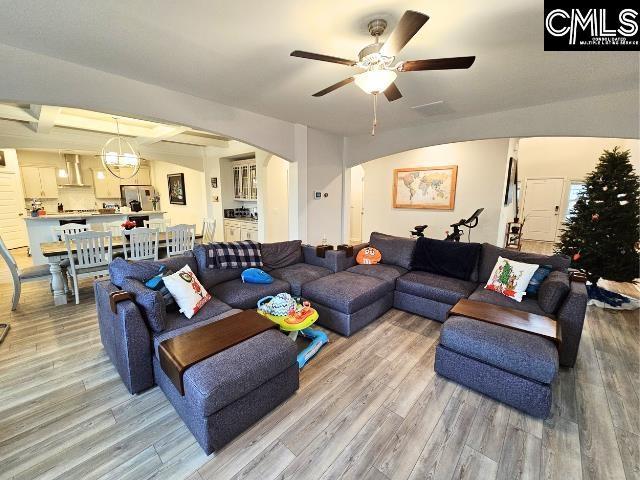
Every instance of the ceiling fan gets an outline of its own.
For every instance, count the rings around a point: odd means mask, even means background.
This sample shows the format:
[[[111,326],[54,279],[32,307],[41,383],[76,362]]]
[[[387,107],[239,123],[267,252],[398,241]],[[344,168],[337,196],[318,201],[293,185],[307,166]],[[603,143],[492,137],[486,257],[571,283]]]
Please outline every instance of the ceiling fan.
[[[363,73],[358,73],[313,94],[314,97],[321,97],[337,89],[353,82],[365,92],[374,96],[374,116],[372,134],[375,135],[377,100],[377,95],[381,93],[391,102],[400,99],[402,95],[395,83],[397,73],[414,71],[460,69],[467,69],[475,62],[475,56],[403,61],[394,64],[396,56],[429,19],[427,15],[415,11],[409,10],[404,13],[395,29],[391,33],[386,41],[381,43],[380,38],[387,26],[387,22],[383,19],[374,19],[368,23],[369,33],[375,38],[375,42],[363,48],[358,55],[358,61],[298,50],[291,52],[291,56],[339,64],[364,69]]]

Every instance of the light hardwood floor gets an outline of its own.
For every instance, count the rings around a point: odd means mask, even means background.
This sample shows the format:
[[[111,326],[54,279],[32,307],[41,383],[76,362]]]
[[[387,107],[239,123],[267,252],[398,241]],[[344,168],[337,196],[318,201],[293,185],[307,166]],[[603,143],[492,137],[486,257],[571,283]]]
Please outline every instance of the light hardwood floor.
[[[637,312],[612,313],[590,307],[576,369],[562,369],[554,386],[553,416],[543,423],[433,374],[434,351],[441,324],[394,309],[349,339],[330,334],[331,341],[303,371],[298,393],[222,450],[206,457],[160,390],[155,388],[136,396],[129,395],[101,347],[89,280],[81,288],[81,304],[53,307],[46,281],[26,285],[18,311],[9,312],[11,285],[6,270],[0,270],[0,309],[13,328],[0,349],[0,478],[121,479],[165,478],[170,479],[376,479],[577,479],[640,478],[639,355],[640,330]],[[17,253],[20,264],[29,262],[24,254]]]

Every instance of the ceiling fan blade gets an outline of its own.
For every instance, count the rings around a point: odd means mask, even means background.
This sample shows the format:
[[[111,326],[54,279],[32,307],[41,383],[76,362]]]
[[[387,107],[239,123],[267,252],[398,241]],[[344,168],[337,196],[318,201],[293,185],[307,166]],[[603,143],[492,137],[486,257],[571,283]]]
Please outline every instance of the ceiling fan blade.
[[[420,29],[426,22],[430,18],[426,15],[412,10],[406,10],[397,25],[383,45],[381,53],[386,56],[396,56],[400,51]]]
[[[436,70],[455,69],[467,69],[475,62],[475,56],[469,56],[467,57],[457,57],[434,59],[417,60],[405,61],[400,64],[399,69],[400,72],[413,71]]]
[[[331,56],[309,52],[297,50],[291,52],[291,56],[321,61],[341,64],[349,66],[353,66],[357,63],[352,60]]]
[[[354,81],[354,77],[350,77],[348,78],[343,80],[324,89],[312,95],[315,97],[319,97],[322,96],[350,83]]]
[[[389,102],[395,101],[396,100],[402,98],[402,95],[394,81],[384,92],[384,94]]]

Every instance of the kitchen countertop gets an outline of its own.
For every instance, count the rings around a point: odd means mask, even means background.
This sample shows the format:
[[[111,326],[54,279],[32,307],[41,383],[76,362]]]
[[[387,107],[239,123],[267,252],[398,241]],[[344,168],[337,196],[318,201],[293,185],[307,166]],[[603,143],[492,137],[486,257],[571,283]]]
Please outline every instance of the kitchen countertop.
[[[164,214],[164,211],[140,211],[138,212],[134,212],[124,213],[124,212],[108,214],[92,213],[83,212],[79,213],[55,213],[37,217],[33,217],[26,215],[23,218],[28,221],[54,220],[67,219],[87,218],[102,217],[111,217],[134,216],[158,214]]]
[[[224,218],[225,221],[233,221],[244,222],[248,223],[257,224],[259,220],[255,219],[245,218],[240,217],[238,218]]]

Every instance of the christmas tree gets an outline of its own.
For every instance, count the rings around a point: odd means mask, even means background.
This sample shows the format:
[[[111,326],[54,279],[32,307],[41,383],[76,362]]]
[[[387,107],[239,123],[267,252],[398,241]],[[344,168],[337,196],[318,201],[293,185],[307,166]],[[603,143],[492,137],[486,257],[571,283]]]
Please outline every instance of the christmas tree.
[[[639,200],[640,188],[639,179],[630,162],[630,152],[615,147],[612,151],[605,150],[601,156],[595,170],[586,177],[584,190],[579,196],[564,226],[556,251],[568,255],[572,258],[572,267],[584,272],[592,283],[596,284],[599,278],[622,282],[631,281],[639,276]]]

